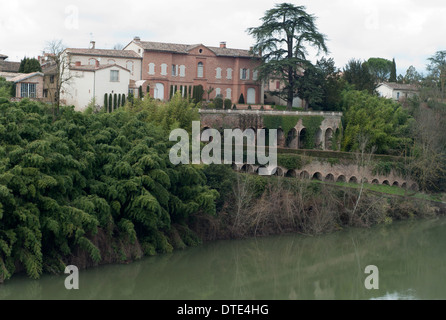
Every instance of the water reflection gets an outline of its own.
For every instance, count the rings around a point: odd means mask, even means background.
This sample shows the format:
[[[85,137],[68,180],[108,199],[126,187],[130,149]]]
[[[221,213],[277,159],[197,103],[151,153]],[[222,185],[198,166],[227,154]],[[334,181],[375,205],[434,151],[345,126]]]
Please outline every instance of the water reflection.
[[[322,236],[312,237],[293,235],[234,241],[219,241],[165,255],[147,258],[127,265],[109,265],[80,272],[79,290],[66,290],[64,286],[65,275],[44,276],[38,281],[30,280],[23,276],[18,276],[0,286],[0,299],[253,299],[257,300],[272,299],[325,299],[446,299],[445,255],[446,251],[446,218],[421,221],[412,221],[369,229],[355,229]],[[363,271],[367,265],[376,265],[379,269],[379,290],[368,290],[363,286],[366,275]]]

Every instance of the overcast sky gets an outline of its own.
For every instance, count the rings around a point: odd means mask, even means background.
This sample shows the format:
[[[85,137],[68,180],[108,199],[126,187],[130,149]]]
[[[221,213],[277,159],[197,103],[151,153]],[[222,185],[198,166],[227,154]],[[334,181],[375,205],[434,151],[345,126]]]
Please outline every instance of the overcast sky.
[[[62,39],[67,47],[87,48],[91,40],[96,41],[96,48],[111,48],[116,44],[126,45],[137,35],[142,40],[189,44],[201,43],[210,46],[218,46],[221,41],[226,41],[229,48],[247,49],[254,44],[254,39],[246,33],[246,28],[260,26],[260,19],[266,11],[282,1],[262,0],[135,0],[128,1],[118,0],[101,1],[31,0],[11,1],[0,0],[0,54],[8,55],[10,61],[20,61],[25,55],[31,57],[41,54],[49,40]],[[410,65],[415,66],[419,72],[425,72],[428,57],[440,50],[446,50],[446,45],[444,33],[446,29],[446,2],[441,0],[311,0],[291,1],[286,2],[306,6],[307,12],[316,16],[319,31],[328,37],[329,57],[334,57],[337,67],[343,68],[350,58],[366,60],[371,57],[396,58],[397,72],[404,75]]]

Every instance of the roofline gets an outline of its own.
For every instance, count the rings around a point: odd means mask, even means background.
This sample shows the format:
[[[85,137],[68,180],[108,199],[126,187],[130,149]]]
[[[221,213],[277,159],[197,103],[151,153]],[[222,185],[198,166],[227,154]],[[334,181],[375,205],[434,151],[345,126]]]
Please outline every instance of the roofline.
[[[81,68],[87,66],[70,66],[69,69],[72,70],[77,71],[81,71],[94,72],[107,69],[113,67],[117,67],[129,72],[130,73],[131,71],[117,64],[113,64],[109,65],[101,65],[104,67],[100,68],[96,67],[94,69],[88,68]]]
[[[15,77],[11,79],[9,79],[15,83],[20,82],[24,80],[28,79],[37,75],[39,75],[43,77],[44,75],[43,73],[39,72],[33,72],[35,73],[31,73],[19,80],[14,81],[14,79]]]
[[[73,49],[77,49],[75,48],[66,48],[67,54],[78,55],[87,56],[91,56],[110,57],[116,58],[131,59],[144,59],[141,57],[129,57],[113,55],[96,54],[80,53],[71,52],[68,50]],[[106,49],[93,49],[96,50],[108,50]],[[127,50],[125,51],[129,51],[131,50]],[[90,49],[85,49],[88,50]],[[124,49],[123,50],[124,52]]]

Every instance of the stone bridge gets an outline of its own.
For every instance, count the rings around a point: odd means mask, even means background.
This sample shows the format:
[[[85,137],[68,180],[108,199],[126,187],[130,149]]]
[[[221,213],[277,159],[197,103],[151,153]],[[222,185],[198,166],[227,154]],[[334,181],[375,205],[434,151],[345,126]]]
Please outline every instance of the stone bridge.
[[[332,164],[316,160],[315,159],[301,169],[289,169],[282,167],[277,167],[274,175],[293,178],[307,179],[311,179],[329,182],[338,182],[359,183],[362,181],[371,184],[378,184],[392,186],[396,186],[414,191],[418,190],[417,184],[413,181],[399,176],[393,171],[387,176],[374,174],[369,168],[359,167],[355,164]],[[255,174],[258,174],[258,170],[261,166],[249,164],[237,164],[233,163],[232,167],[236,171]]]
[[[242,129],[240,130],[252,129],[255,131],[258,129],[277,129],[277,135],[278,139],[277,143],[278,147],[285,147],[295,149],[305,149],[304,143],[308,134],[307,129],[303,123],[302,117],[322,117],[323,119],[314,136],[314,145],[316,149],[328,150],[332,150],[332,139],[334,134],[339,136],[341,128],[341,120],[342,112],[286,111],[241,110],[235,110],[199,109],[202,131],[209,128],[218,129],[221,133],[225,129]],[[280,126],[276,128],[266,128],[264,116],[274,116],[287,117],[294,116],[300,118],[290,130],[286,132]]]

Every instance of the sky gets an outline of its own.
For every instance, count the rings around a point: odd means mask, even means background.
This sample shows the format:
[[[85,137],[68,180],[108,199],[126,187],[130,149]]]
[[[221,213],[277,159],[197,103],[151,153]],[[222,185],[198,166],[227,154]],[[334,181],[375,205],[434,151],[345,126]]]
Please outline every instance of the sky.
[[[143,40],[187,44],[203,44],[209,46],[217,46],[224,40],[229,48],[248,49],[255,43],[255,39],[246,32],[247,28],[259,26],[266,11],[282,1],[262,0],[157,0],[108,1],[26,0],[15,1],[0,0],[0,53],[9,56],[9,61],[20,61],[24,56],[36,57],[43,52],[49,41],[60,40],[68,47],[87,48],[91,40],[96,41],[96,48],[111,49],[117,44],[126,45],[137,35]],[[378,57],[396,61],[397,73],[404,75],[411,64],[420,72],[425,73],[429,57],[439,50],[446,50],[444,34],[446,27],[446,0],[304,0],[300,1],[286,0],[282,2],[305,6],[307,12],[316,16],[316,24],[320,32],[326,35],[329,52],[326,56],[334,59],[337,67],[342,69],[351,58],[365,60],[371,57]],[[310,51],[313,63],[323,56],[316,56],[316,52]]]

